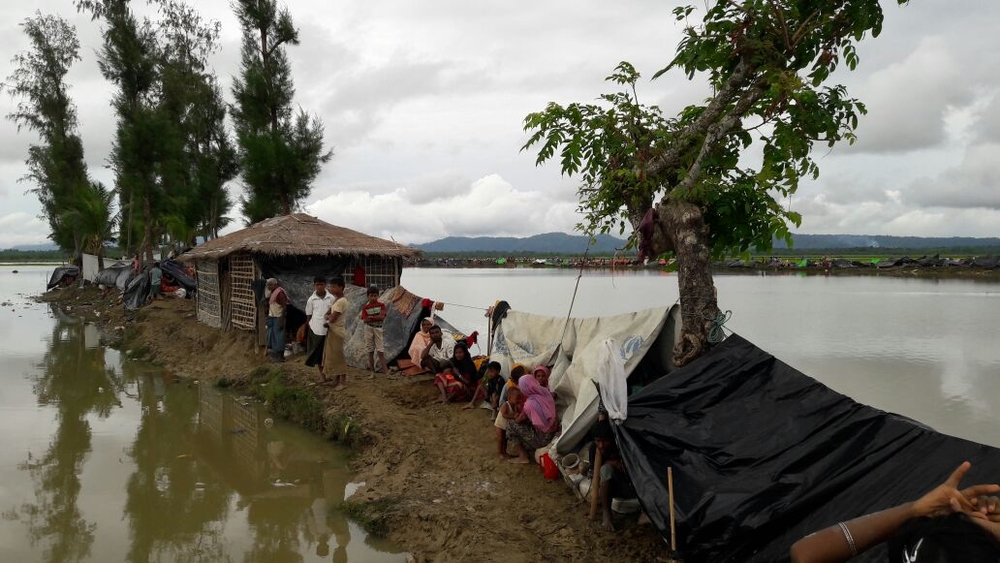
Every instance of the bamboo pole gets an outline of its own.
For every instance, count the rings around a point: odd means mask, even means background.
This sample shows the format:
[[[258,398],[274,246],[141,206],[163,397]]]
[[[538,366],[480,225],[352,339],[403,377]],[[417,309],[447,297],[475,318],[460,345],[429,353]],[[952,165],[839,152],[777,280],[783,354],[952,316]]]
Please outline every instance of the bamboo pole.
[[[674,493],[672,467],[668,467],[668,484],[669,506],[670,539],[672,552],[676,552],[676,540],[675,517]]]
[[[593,447],[597,448],[590,491],[591,497],[591,502],[589,519],[594,521],[597,517],[601,485],[601,480],[600,475],[603,462],[602,453],[595,442]]]

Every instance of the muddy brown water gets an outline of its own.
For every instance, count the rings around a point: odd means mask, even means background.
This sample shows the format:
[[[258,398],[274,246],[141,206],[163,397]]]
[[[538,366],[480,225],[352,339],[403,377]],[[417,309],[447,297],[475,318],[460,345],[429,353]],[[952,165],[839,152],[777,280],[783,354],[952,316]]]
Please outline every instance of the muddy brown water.
[[[98,330],[28,298],[43,289],[50,268],[0,265],[0,410],[4,431],[0,436],[0,561],[32,562],[195,561],[311,562],[315,561],[398,562],[407,559],[399,548],[369,536],[336,509],[358,486],[347,466],[347,453],[294,426],[273,421],[259,405],[208,386],[178,381],[160,368],[131,361],[103,345]]]

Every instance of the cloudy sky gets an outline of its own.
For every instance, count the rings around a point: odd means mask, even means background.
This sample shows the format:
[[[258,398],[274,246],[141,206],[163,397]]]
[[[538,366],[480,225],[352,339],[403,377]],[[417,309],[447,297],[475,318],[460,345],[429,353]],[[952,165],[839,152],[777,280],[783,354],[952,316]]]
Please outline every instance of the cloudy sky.
[[[536,168],[532,154],[518,152],[526,137],[521,127],[524,116],[550,102],[588,101],[609,89],[602,80],[620,60],[630,60],[648,77],[670,60],[681,32],[669,13],[675,2],[636,0],[620,3],[560,0],[515,4],[495,1],[437,0],[431,2],[290,0],[288,4],[300,32],[301,45],[290,48],[299,105],[322,118],[334,157],[321,174],[304,209],[324,220],[406,243],[419,243],[450,235],[525,236],[547,231],[572,231],[578,220],[574,180],[561,178],[555,163]],[[1000,58],[995,40],[1000,34],[1000,2],[990,0],[917,1],[902,8],[887,0],[884,34],[862,44],[860,69],[835,77],[868,105],[856,145],[818,154],[821,179],[803,184],[789,205],[804,216],[801,232],[935,236],[1000,236]],[[69,76],[92,176],[112,185],[112,174],[105,167],[115,126],[109,103],[111,89],[99,74],[95,52],[100,46],[100,25],[75,13],[71,0],[38,0],[0,4],[0,60],[7,61],[28,43],[17,25],[36,10],[62,14],[78,27],[83,57]],[[0,248],[45,242],[47,230],[29,185],[19,182],[30,137],[5,120],[0,125]],[[239,32],[227,0],[198,0],[203,15],[222,22],[223,46],[212,62],[227,90],[238,68]],[[670,74],[641,86],[640,98],[672,112],[703,97],[703,86]],[[14,103],[4,95],[0,109],[8,114]]]

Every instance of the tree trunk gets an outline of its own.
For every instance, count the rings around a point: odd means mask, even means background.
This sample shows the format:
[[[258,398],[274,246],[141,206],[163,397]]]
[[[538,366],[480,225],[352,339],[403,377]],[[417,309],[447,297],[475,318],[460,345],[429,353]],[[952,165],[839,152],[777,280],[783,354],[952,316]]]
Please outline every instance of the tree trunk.
[[[143,208],[143,221],[144,219],[142,250],[146,257],[147,265],[151,266],[154,261],[152,246],[153,245],[152,216],[149,193],[145,193],[142,198]]]
[[[678,281],[682,320],[681,339],[674,351],[674,360],[677,366],[685,365],[703,354],[709,347],[709,336],[713,323],[720,313],[711,268],[711,250],[709,246],[709,230],[700,207],[688,202],[670,200],[657,208],[657,212],[663,232],[672,243],[678,265]]]

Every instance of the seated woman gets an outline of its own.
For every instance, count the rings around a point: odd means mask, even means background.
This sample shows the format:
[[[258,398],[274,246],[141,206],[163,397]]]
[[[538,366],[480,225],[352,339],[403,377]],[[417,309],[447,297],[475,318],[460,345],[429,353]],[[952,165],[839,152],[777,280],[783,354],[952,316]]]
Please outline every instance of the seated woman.
[[[408,354],[412,363],[418,367],[421,363],[424,350],[430,345],[431,341],[429,332],[434,323],[432,319],[428,317],[421,320],[420,325],[420,330],[416,333],[408,350]]]
[[[1000,485],[978,485],[958,490],[961,479],[972,465],[964,461],[945,482],[915,501],[834,525],[802,538],[791,547],[791,559],[793,563],[834,563],[845,562],[873,547],[888,540],[888,559],[894,563],[933,563],[1000,560],[1000,502],[994,497],[984,496],[1000,492]]]
[[[463,340],[458,340],[455,343],[451,361],[455,373],[469,388],[474,388],[479,378],[479,374],[474,361],[468,349],[468,344]]]
[[[476,388],[478,377],[478,372],[469,352],[467,342],[458,340],[454,345],[454,350],[450,359],[446,364],[442,363],[442,369],[435,379],[435,385],[441,393],[440,402],[467,400]]]
[[[548,444],[555,437],[559,422],[556,416],[555,403],[551,393],[540,385],[535,377],[521,377],[518,382],[518,387],[524,397],[524,403],[521,413],[507,425],[507,435],[518,445],[520,450],[518,458],[509,460],[513,463],[526,464],[530,463],[529,453],[533,454],[535,450]]]

